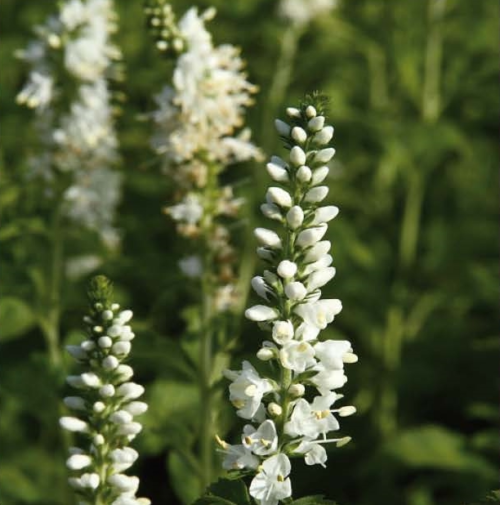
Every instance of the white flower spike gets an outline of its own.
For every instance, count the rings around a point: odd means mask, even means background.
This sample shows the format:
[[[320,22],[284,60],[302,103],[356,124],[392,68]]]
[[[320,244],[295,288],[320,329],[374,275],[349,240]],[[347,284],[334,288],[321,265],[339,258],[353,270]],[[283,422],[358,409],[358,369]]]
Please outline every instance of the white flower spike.
[[[132,311],[120,311],[118,306],[111,303],[112,289],[110,282],[102,275],[91,280],[89,291],[91,314],[85,317],[88,339],[82,343],[86,346],[85,357],[77,360],[86,371],[76,376],[68,376],[68,383],[82,391],[84,396],[65,397],[64,404],[78,414],[79,418],[66,416],[60,419],[60,426],[69,431],[82,433],[88,440],[88,446],[84,448],[73,448],[66,465],[73,474],[68,481],[85,503],[100,503],[107,505],[133,503],[148,503],[148,500],[134,497],[140,480],[136,477],[131,477],[123,474],[137,459],[138,453],[127,445],[141,431],[142,425],[133,418],[147,411],[147,404],[135,400],[144,393],[144,388],[138,384],[126,382],[126,376],[134,372],[120,373],[121,367],[129,367],[120,363],[131,350],[130,341],[122,341],[123,335],[128,336],[132,330],[125,324],[132,318]],[[111,336],[101,336],[104,331]],[[111,346],[107,341],[102,339],[111,339]],[[102,476],[108,476],[103,481]]]
[[[226,372],[226,377],[232,382],[229,387],[231,401],[238,410],[238,415],[251,421],[243,428],[242,445],[226,447],[225,469],[229,467],[228,458],[233,468],[256,471],[248,491],[259,505],[276,505],[292,496],[292,483],[290,457],[303,457],[306,464],[326,466],[328,456],[323,444],[333,442],[339,447],[347,438],[327,438],[329,433],[340,430],[338,419],[356,413],[353,406],[332,407],[342,396],[333,391],[345,385],[344,365],[358,360],[348,341],[319,340],[320,334],[343,308],[339,299],[321,299],[321,289],[335,276],[336,270],[332,266],[331,243],[323,239],[328,229],[328,223],[338,215],[338,207],[320,204],[328,196],[328,186],[317,186],[329,173],[325,164],[335,154],[329,143],[334,128],[327,126],[321,98],[307,97],[301,108],[287,108],[288,122],[277,121],[277,128],[291,152],[287,161],[273,157],[270,175],[275,182],[279,179],[280,186],[271,186],[267,193],[267,203],[280,207],[277,231],[259,228],[254,232],[262,247],[257,252],[268,264],[268,269],[252,281],[253,288],[266,303],[246,309],[246,318],[258,322],[262,329],[269,331],[272,341],[266,340],[256,355],[269,374],[260,376],[249,362],[244,362],[242,372]],[[267,217],[274,218],[266,207],[262,213]]]

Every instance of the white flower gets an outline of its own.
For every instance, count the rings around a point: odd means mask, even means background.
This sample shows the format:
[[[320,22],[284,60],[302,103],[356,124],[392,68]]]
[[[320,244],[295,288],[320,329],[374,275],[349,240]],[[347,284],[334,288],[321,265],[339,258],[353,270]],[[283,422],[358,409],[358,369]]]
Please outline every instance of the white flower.
[[[316,396],[311,404],[302,398],[296,401],[290,420],[285,426],[285,432],[293,437],[300,436],[304,436],[313,440],[317,439],[319,435],[326,435],[328,432],[339,429],[339,424],[330,411],[331,406],[337,398],[336,393],[330,393],[324,396]]]
[[[315,370],[319,372],[310,379],[310,380],[317,388],[320,394],[324,395],[328,394],[331,390],[340,388],[347,382],[347,378],[344,373],[343,369],[341,370],[332,370],[327,368],[321,364],[316,365]]]
[[[185,222],[189,224],[195,224],[199,222],[203,216],[204,210],[199,198],[196,194],[190,194],[186,195],[182,202],[168,208],[168,212],[175,221],[181,222]]]
[[[243,445],[231,445],[223,442],[223,449],[221,450],[225,455],[222,465],[224,469],[229,470],[256,469],[259,464],[259,460],[248,448]]]
[[[336,0],[281,0],[279,7],[279,12],[282,17],[297,25],[305,25],[310,22],[315,18],[319,17],[327,13],[336,6]]]
[[[298,373],[302,373],[307,369],[312,367],[317,363],[314,357],[315,353],[313,347],[306,342],[301,342],[292,340],[284,345],[279,354],[281,363],[283,367],[290,369]]]
[[[305,463],[308,465],[312,465],[319,464],[325,468],[326,468],[327,454],[325,448],[321,445],[304,439],[294,451],[296,453],[304,455]]]
[[[325,329],[327,325],[331,323],[336,315],[341,311],[342,307],[340,300],[334,299],[326,299],[298,305],[294,311],[297,315],[301,317],[304,322],[299,328],[299,334],[306,340],[311,340],[316,338],[319,333],[319,331]]]
[[[264,395],[272,390],[272,387],[268,380],[260,378],[254,367],[248,362],[244,360],[242,370],[237,372],[227,371],[225,375],[233,381],[229,388],[230,396],[230,400],[238,410],[237,415],[245,419],[250,419],[254,418],[261,404],[262,399]]]
[[[264,461],[259,472],[253,479],[250,485],[250,495],[258,501],[259,505],[277,505],[280,500],[290,497],[292,493],[291,486],[291,482],[288,476],[291,470],[291,465],[287,456],[280,453],[269,458]]]
[[[279,276],[285,279],[291,278],[294,277],[297,272],[297,264],[288,260],[284,260],[279,263],[279,264],[277,268],[277,272]]]
[[[285,321],[277,321],[273,324],[272,337],[275,342],[281,345],[283,345],[289,342],[293,339],[294,333],[294,327],[290,320]]]
[[[179,265],[181,272],[190,278],[200,278],[203,272],[203,267],[202,262],[200,257],[196,255],[192,255],[187,257],[180,259],[179,261]]]
[[[350,342],[346,341],[326,340],[328,341],[320,342],[314,345],[316,356],[324,367],[329,370],[343,370],[343,356],[353,350]]]
[[[277,451],[278,438],[275,423],[271,420],[266,420],[256,429],[251,425],[245,425],[243,430],[242,441],[243,445],[249,449],[254,454],[261,456],[269,455]]]

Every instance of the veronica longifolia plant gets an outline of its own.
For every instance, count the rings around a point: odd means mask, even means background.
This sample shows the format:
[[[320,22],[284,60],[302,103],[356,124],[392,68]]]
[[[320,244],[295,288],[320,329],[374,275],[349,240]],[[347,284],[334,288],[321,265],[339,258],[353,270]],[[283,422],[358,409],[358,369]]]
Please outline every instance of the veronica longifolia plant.
[[[230,400],[237,409],[237,415],[249,422],[244,427],[239,446],[219,441],[225,454],[223,465],[227,470],[243,470],[255,473],[248,492],[262,505],[274,505],[292,495],[290,457],[303,457],[307,465],[325,465],[327,460],[325,444],[334,443],[338,446],[349,441],[349,437],[330,437],[329,433],[339,430],[338,416],[343,417],[356,412],[353,406],[336,407],[336,402],[343,396],[335,392],[345,384],[344,364],[358,361],[348,341],[322,340],[320,334],[343,308],[339,299],[321,299],[321,290],[335,275],[329,241],[322,240],[328,228],[328,224],[338,213],[338,207],[320,205],[329,192],[323,183],[329,171],[327,164],[336,152],[330,145],[334,128],[326,124],[321,98],[309,96],[300,107],[287,109],[288,122],[276,120],[276,127],[289,152],[287,160],[273,156],[266,169],[274,182],[267,192],[266,201],[261,207],[263,214],[279,224],[280,232],[257,227],[255,234],[259,243],[258,254],[269,266],[262,276],[253,277],[252,287],[265,302],[247,309],[246,316],[271,334],[257,353],[257,359],[275,364],[266,376],[261,376],[250,362],[243,362],[242,370],[225,372],[232,382],[229,388]]]
[[[29,177],[41,179],[46,187],[46,194],[59,202],[64,216],[84,227],[97,232],[106,244],[113,247],[119,239],[113,225],[114,213],[119,200],[121,177],[112,168],[118,159],[117,146],[109,80],[119,75],[117,64],[121,57],[120,51],[110,40],[116,28],[116,18],[112,0],[66,0],[61,3],[56,15],[50,16],[44,24],[36,27],[36,38],[17,54],[31,69],[26,84],[17,96],[17,102],[36,111],[36,125],[41,146],[40,152],[29,164]]]
[[[77,396],[66,397],[63,402],[76,415],[62,417],[59,422],[64,429],[80,434],[82,447],[71,447],[67,467],[75,474],[69,478],[69,482],[81,499],[80,505],[148,505],[150,501],[144,498],[135,498],[140,479],[123,474],[136,460],[139,454],[128,445],[142,429],[142,425],[134,420],[134,416],[144,413],[147,409],[147,404],[137,400],[144,392],[144,387],[130,381],[134,370],[124,362],[131,351],[131,341],[135,336],[129,324],[133,313],[129,310],[121,311],[119,305],[112,301],[112,285],[103,275],[92,279],[89,289],[90,314],[84,317],[88,337],[78,345],[68,346],[67,350],[82,367],[82,374],[68,376],[67,383],[77,390]]]

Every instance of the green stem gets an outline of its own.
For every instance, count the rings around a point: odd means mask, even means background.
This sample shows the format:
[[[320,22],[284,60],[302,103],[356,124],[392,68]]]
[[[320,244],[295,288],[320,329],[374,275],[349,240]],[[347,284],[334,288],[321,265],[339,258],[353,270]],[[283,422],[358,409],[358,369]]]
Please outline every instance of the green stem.
[[[290,25],[285,31],[282,39],[279,58],[277,64],[270,87],[263,119],[262,132],[262,143],[264,147],[268,147],[267,142],[273,138],[269,131],[273,124],[273,118],[276,114],[276,110],[283,98],[289,85],[291,76],[293,69],[293,65],[299,41],[304,29],[302,26]]]
[[[425,193],[426,174],[420,168],[413,165],[409,174],[405,204],[401,225],[399,252],[399,276],[395,282],[393,291],[396,301],[389,307],[386,330],[384,335],[383,360],[385,371],[385,378],[381,393],[380,404],[379,426],[382,437],[388,437],[397,430],[398,400],[397,375],[402,362],[402,351],[406,330],[406,321],[405,308],[395,288],[402,283],[408,283],[407,277],[412,272],[416,259],[421,226],[422,215]],[[424,124],[432,124],[438,120],[441,110],[441,101],[440,96],[442,61],[442,38],[441,21],[446,8],[446,0],[429,0],[428,7],[429,32],[425,52],[425,70],[423,83],[421,116]]]
[[[61,294],[64,254],[64,246],[62,226],[62,215],[59,203],[54,212],[52,223],[51,244],[51,259],[47,282],[48,289],[45,295],[47,297],[46,304],[42,303],[42,307],[46,307],[45,312],[41,317],[40,325],[48,350],[50,362],[56,368],[60,367],[62,359],[60,349],[60,328],[61,306]]]
[[[213,394],[211,386],[211,374],[213,359],[214,316],[213,312],[214,300],[213,285],[215,276],[213,247],[211,243],[213,239],[215,204],[218,179],[217,180],[218,171],[216,166],[208,165],[209,172],[205,192],[205,213],[202,224],[203,254],[203,271],[201,283],[202,293],[202,319],[200,341],[199,367],[200,372],[199,383],[201,410],[200,431],[200,458],[201,464],[200,489],[202,493],[211,482],[213,473],[214,439],[213,416]]]

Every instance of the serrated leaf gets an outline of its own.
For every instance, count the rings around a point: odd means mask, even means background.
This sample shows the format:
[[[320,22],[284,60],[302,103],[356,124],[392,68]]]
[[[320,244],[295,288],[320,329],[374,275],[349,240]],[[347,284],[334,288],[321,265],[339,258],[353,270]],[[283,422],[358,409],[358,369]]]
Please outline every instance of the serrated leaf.
[[[288,505],[337,505],[336,502],[330,500],[325,498],[321,495],[310,496],[301,498],[293,501]]]
[[[21,336],[35,326],[36,322],[34,314],[30,307],[22,300],[15,297],[4,297],[0,299],[0,341],[6,341],[16,337]]]

